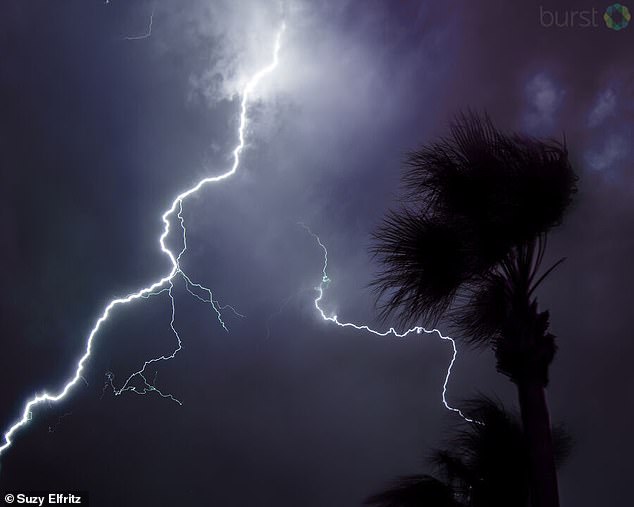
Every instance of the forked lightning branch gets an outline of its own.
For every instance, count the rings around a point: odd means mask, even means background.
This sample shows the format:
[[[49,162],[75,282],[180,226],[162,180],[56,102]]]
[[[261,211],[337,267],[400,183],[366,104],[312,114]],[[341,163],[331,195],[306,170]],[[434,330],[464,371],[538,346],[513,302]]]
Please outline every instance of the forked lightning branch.
[[[229,170],[219,175],[204,178],[194,186],[176,196],[169,207],[162,215],[164,228],[159,240],[160,249],[169,258],[171,265],[170,272],[150,285],[124,297],[111,300],[95,323],[87,339],[85,351],[76,365],[75,373],[58,392],[52,393],[45,391],[35,395],[25,403],[21,417],[4,434],[4,442],[0,447],[0,455],[12,445],[15,434],[27,425],[32,417],[32,410],[43,403],[55,403],[65,398],[83,379],[82,374],[91,355],[93,344],[103,324],[109,320],[114,309],[132,302],[165,293],[169,295],[171,302],[171,315],[170,326],[178,344],[171,354],[157,357],[145,361],[141,368],[128,377],[123,386],[116,389],[112,375],[109,379],[116,394],[131,391],[141,394],[155,392],[181,403],[172,396],[161,392],[145,376],[147,367],[151,364],[172,359],[181,349],[181,339],[175,325],[175,306],[172,292],[174,279],[179,276],[183,279],[189,291],[192,286],[208,295],[209,299],[194,295],[210,304],[216,313],[222,327],[226,329],[220,309],[210,289],[194,281],[181,269],[180,261],[187,248],[185,222],[182,214],[184,201],[206,185],[219,182],[228,178],[235,174],[240,164],[240,157],[245,145],[245,132],[248,121],[247,112],[249,101],[253,92],[263,78],[272,72],[278,66],[281,39],[286,27],[283,23],[275,38],[272,61],[252,76],[242,91],[240,106],[240,117],[238,131],[238,143],[233,151],[233,164]],[[175,217],[178,221],[182,232],[182,249],[176,254],[165,245]]]

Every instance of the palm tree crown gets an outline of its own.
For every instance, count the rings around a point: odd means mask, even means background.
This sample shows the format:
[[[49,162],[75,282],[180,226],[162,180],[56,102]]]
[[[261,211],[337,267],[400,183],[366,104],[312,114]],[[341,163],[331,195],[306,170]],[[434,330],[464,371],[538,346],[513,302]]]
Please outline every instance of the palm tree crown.
[[[465,340],[475,344],[492,342],[495,348],[503,348],[500,338],[521,320],[537,319],[537,306],[531,298],[536,287],[543,278],[538,275],[545,248],[547,232],[560,223],[576,189],[576,177],[569,162],[566,146],[555,141],[543,141],[516,134],[507,135],[496,129],[489,117],[468,113],[460,116],[451,124],[449,136],[410,154],[404,179],[405,192],[401,209],[390,213],[374,236],[376,244],[373,250],[382,267],[374,283],[384,317],[395,314],[404,325],[421,319],[428,324],[434,324],[445,315]],[[509,376],[520,375],[523,368],[514,361],[503,361],[497,366]],[[542,331],[547,328],[548,314],[540,314]],[[553,343],[544,359],[547,365],[555,352]]]
[[[559,507],[558,491],[549,413],[544,389],[548,382],[548,371],[556,351],[554,336],[548,332],[549,312],[540,312],[534,293],[540,282],[560,261],[540,275],[540,268],[545,252],[547,232],[560,223],[576,189],[576,176],[569,162],[566,144],[514,134],[504,134],[495,128],[489,117],[470,113],[458,117],[451,126],[449,136],[410,154],[404,179],[405,199],[401,210],[389,214],[375,236],[375,253],[382,267],[375,284],[384,317],[395,313],[403,323],[421,319],[427,324],[436,324],[442,315],[448,318],[456,332],[467,341],[475,345],[490,344],[495,352],[498,370],[517,385],[525,436],[530,449],[531,499],[532,507]]]

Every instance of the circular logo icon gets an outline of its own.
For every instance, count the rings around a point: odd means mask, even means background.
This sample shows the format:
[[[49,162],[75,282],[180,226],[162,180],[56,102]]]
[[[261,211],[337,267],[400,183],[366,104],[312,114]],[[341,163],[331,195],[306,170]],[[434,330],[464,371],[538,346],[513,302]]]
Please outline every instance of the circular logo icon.
[[[631,18],[631,13],[627,7],[618,3],[608,6],[603,17],[607,27],[613,30],[618,31],[627,27]]]

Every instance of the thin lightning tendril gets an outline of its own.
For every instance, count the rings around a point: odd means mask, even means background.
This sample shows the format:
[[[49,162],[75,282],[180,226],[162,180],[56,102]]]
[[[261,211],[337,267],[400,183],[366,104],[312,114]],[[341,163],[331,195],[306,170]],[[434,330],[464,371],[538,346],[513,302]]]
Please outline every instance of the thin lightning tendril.
[[[53,434],[56,430],[61,424],[63,420],[64,419],[72,415],[72,412],[67,412],[62,415],[58,417],[57,422],[53,425],[49,425],[48,428],[48,432]]]
[[[290,295],[283,300],[278,309],[267,317],[266,324],[266,339],[269,339],[271,335],[271,324],[274,319],[282,314],[282,313],[291,301],[302,293],[308,290],[306,289],[301,289],[296,292]]]
[[[284,22],[275,37],[272,62],[252,76],[244,88],[241,96],[238,135],[238,143],[232,152],[233,164],[229,170],[219,175],[202,179],[196,185],[176,196],[171,205],[161,216],[164,228],[159,240],[160,249],[169,258],[172,267],[168,274],[148,286],[126,296],[111,300],[95,323],[87,338],[85,351],[76,364],[75,373],[59,391],[53,394],[45,391],[35,395],[25,403],[21,417],[4,434],[4,443],[0,447],[0,455],[12,445],[14,435],[32,420],[32,409],[45,402],[54,403],[64,399],[75,386],[84,379],[82,374],[91,355],[94,341],[103,324],[108,321],[114,309],[141,299],[145,299],[165,293],[169,295],[171,303],[171,312],[170,327],[177,340],[177,346],[171,354],[161,356],[145,361],[142,367],[130,376],[118,390],[114,385],[114,376],[110,371],[106,375],[104,391],[109,385],[117,395],[130,391],[140,395],[154,392],[177,403],[182,403],[170,394],[163,393],[147,380],[145,370],[149,365],[174,358],[182,348],[182,342],[175,325],[175,304],[173,292],[175,276],[180,275],[186,283],[207,293],[209,298],[208,302],[215,311],[223,328],[228,330],[222,319],[221,308],[214,299],[211,290],[191,280],[181,269],[180,261],[187,248],[186,231],[182,214],[184,201],[208,184],[220,182],[235,174],[240,164],[240,155],[245,146],[245,132],[247,125],[247,110],[250,97],[260,81],[277,67],[282,36],[285,30]],[[171,229],[170,217],[177,215],[183,234],[183,247],[177,256],[165,244]],[[143,382],[141,389],[132,383],[139,379]]]
[[[331,315],[327,315],[320,305],[325,292],[331,281],[327,273],[328,265],[328,252],[326,247],[322,242],[318,235],[313,232],[306,224],[300,222],[299,225],[303,227],[314,239],[323,252],[324,259],[320,284],[315,289],[317,296],[314,301],[314,305],[323,320],[333,323],[342,328],[352,328],[356,330],[368,332],[381,337],[392,336],[398,338],[403,338],[413,334],[437,334],[442,340],[451,342],[452,352],[452,356],[448,366],[442,389],[442,401],[444,405],[448,410],[458,414],[467,422],[480,424],[479,422],[465,416],[461,410],[450,405],[447,401],[447,391],[453,367],[457,358],[457,347],[454,339],[448,336],[445,336],[437,329],[428,330],[421,326],[417,326],[403,332],[398,332],[392,327],[385,331],[378,331],[371,328],[367,325],[360,325],[349,322],[341,322],[336,314]]]
[[[153,22],[155,11],[155,6],[153,6],[149,21],[148,27],[146,33],[140,35],[132,36],[128,36],[124,37],[124,40],[131,41],[141,40],[149,38],[152,34],[152,30]]]

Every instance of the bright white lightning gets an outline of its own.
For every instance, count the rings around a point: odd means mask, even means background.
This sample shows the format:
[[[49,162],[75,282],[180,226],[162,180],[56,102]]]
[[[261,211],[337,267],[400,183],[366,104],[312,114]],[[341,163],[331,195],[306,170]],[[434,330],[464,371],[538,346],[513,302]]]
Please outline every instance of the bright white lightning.
[[[222,181],[236,173],[240,163],[240,155],[245,146],[245,131],[248,123],[247,110],[250,97],[260,81],[278,66],[282,34],[286,31],[283,23],[275,38],[272,62],[252,76],[243,90],[241,97],[238,133],[238,143],[233,152],[233,164],[228,171],[219,175],[202,179],[196,185],[176,196],[171,205],[162,216],[164,228],[159,240],[160,249],[169,258],[172,267],[169,273],[147,287],[123,297],[111,300],[95,323],[87,339],[85,351],[77,363],[74,375],[58,392],[53,394],[46,391],[35,395],[25,403],[21,418],[12,425],[4,435],[4,442],[0,449],[0,455],[12,445],[14,435],[32,419],[32,409],[44,402],[54,403],[64,399],[67,395],[83,378],[82,373],[92,353],[92,346],[101,327],[110,317],[112,312],[116,307],[166,292],[170,297],[172,308],[170,326],[177,339],[178,345],[170,355],[165,355],[146,361],[141,369],[131,375],[120,389],[114,389],[114,376],[109,374],[108,379],[116,394],[132,391],[138,394],[145,394],[149,392],[156,392],[160,395],[181,403],[169,394],[164,394],[147,381],[145,370],[148,365],[173,358],[181,348],[181,340],[175,327],[175,305],[172,292],[174,278],[180,274],[186,282],[208,293],[209,298],[208,302],[216,312],[222,326],[226,329],[219,309],[209,289],[192,281],[181,269],[179,262],[187,247],[185,238],[186,232],[182,215],[183,201],[206,185]],[[170,219],[175,213],[180,222],[184,239],[183,248],[176,256],[165,244],[170,231]],[[140,391],[130,383],[137,377],[143,381],[144,387]]]
[[[471,419],[464,415],[461,410],[449,405],[446,398],[448,386],[454,364],[457,357],[457,347],[454,339],[448,336],[445,336],[437,329],[428,330],[423,327],[419,326],[414,327],[404,332],[398,332],[392,327],[385,331],[378,331],[371,328],[367,325],[360,325],[349,322],[341,322],[336,314],[328,316],[320,305],[326,289],[331,281],[327,274],[328,262],[328,252],[325,246],[317,235],[305,223],[299,223],[315,240],[323,252],[324,260],[322,271],[322,277],[319,286],[314,288],[317,292],[317,296],[314,301],[315,307],[323,320],[334,323],[338,326],[345,328],[351,328],[361,331],[368,332],[381,337],[392,336],[398,338],[402,338],[412,334],[437,334],[442,340],[449,341],[452,347],[452,357],[448,366],[442,389],[442,402],[447,409],[458,414],[465,420],[472,423],[480,423]]]

